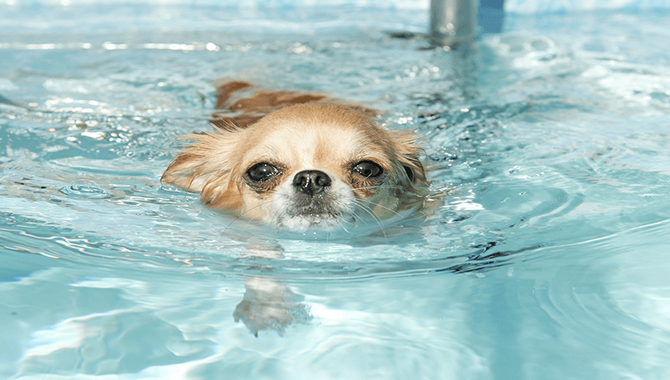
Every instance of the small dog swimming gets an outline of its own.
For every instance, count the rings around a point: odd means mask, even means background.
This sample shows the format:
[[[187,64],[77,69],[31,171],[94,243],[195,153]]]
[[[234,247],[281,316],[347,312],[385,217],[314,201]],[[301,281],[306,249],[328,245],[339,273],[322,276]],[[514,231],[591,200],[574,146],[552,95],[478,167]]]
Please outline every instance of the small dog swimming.
[[[160,181],[200,194],[202,202],[210,208],[229,211],[241,217],[292,230],[328,229],[351,222],[359,218],[371,217],[378,220],[396,215],[401,211],[421,207],[426,191],[426,176],[419,156],[422,149],[410,131],[390,131],[373,123],[374,110],[329,99],[322,95],[283,91],[255,91],[249,96],[252,85],[246,82],[228,81],[217,85],[217,110],[211,123],[216,131],[182,136],[190,141],[172,161]]]

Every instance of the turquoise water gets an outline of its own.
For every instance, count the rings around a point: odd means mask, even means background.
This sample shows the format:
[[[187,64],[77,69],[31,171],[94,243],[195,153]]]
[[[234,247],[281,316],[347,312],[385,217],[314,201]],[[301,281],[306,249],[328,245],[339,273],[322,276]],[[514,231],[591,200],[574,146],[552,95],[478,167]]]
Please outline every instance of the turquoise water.
[[[41,379],[622,379],[666,379],[670,377],[670,199],[670,54],[669,12],[579,14],[507,17],[504,33],[485,35],[469,50],[450,52],[430,48],[422,38],[390,38],[388,31],[422,32],[428,19],[424,11],[338,8],[261,10],[198,6],[49,6],[0,4],[0,378]],[[221,215],[202,207],[196,196],[159,184],[160,176],[178,148],[173,142],[179,135],[205,129],[214,103],[213,79],[230,76],[275,88],[325,92],[385,111],[382,121],[394,128],[417,128],[424,136],[427,168],[437,209],[429,216],[384,226],[382,234],[368,228],[343,234],[287,234]],[[281,315],[268,322],[245,316],[244,307],[264,294]]]

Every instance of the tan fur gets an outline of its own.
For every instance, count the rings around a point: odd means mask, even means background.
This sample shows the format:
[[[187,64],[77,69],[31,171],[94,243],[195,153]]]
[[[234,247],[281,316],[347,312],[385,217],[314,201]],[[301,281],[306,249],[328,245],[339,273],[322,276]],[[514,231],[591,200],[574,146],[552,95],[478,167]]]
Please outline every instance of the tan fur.
[[[419,158],[420,147],[410,132],[391,132],[375,125],[367,113],[338,104],[303,102],[309,95],[294,93],[267,96],[268,92],[255,93],[261,98],[235,99],[233,92],[250,87],[243,82],[227,82],[225,92],[219,91],[219,108],[225,109],[219,119],[230,118],[214,132],[188,135],[182,139],[192,140],[175,158],[162,176],[162,181],[195,192],[200,192],[202,201],[212,208],[232,211],[246,218],[298,229],[309,227],[329,227],[348,213],[356,214],[357,204],[363,202],[365,210],[358,214],[372,213],[377,218],[387,217],[402,209],[420,204],[426,181],[425,174]],[[291,184],[295,175],[307,170],[319,170],[333,180],[324,193],[314,196],[314,201],[298,192]],[[298,104],[282,108],[275,104],[268,106],[274,111],[250,124],[239,123],[234,118],[241,115],[245,120],[268,105],[267,99],[280,99],[290,98]],[[277,169],[277,174],[269,180],[259,183],[251,181],[245,175],[250,168],[259,163],[268,163]],[[383,168],[383,175],[373,178],[364,178],[351,168],[363,161],[371,161]],[[323,216],[307,206],[308,211],[299,211],[305,199],[324,208]],[[312,98],[320,100],[326,97],[318,95]],[[407,168],[411,171],[411,177],[406,172]]]

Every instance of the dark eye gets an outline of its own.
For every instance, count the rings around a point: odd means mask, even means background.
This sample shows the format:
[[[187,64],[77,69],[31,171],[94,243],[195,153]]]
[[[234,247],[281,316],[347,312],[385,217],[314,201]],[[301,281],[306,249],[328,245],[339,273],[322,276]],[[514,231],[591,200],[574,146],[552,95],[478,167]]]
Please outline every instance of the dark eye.
[[[261,182],[265,181],[269,179],[273,176],[277,174],[278,170],[275,166],[267,163],[258,163],[247,170],[246,174],[249,179],[254,182]]]
[[[375,163],[371,161],[362,161],[352,166],[352,171],[353,171],[366,178],[377,177],[383,173],[382,167]]]

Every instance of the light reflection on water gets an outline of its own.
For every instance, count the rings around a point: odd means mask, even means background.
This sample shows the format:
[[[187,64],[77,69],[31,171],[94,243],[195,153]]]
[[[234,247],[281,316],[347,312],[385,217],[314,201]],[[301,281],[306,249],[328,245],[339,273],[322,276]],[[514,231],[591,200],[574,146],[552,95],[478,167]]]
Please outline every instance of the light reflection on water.
[[[342,15],[340,20],[286,21],[278,26],[256,20],[276,32],[276,42],[241,21],[221,33],[214,18],[158,34],[156,14],[142,15],[146,32],[125,33],[133,17],[110,26],[104,38],[88,29],[36,38],[27,27],[1,26],[0,61],[0,222],[1,292],[0,377],[40,378],[45,372],[57,376],[120,374],[122,378],[210,378],[224,372],[231,378],[329,378],[664,378],[668,376],[670,282],[665,277],[668,228],[669,157],[667,52],[629,38],[647,16],[664,23],[668,17],[660,14],[623,18],[619,15],[548,16],[536,27],[536,19],[512,19],[510,32],[484,37],[473,51],[452,53],[428,49],[423,39],[390,39],[381,29],[418,29],[422,20],[390,11],[383,28]],[[159,177],[176,150],[173,140],[181,134],[208,129],[206,122],[213,107],[213,79],[229,76],[282,88],[323,92],[368,104],[385,112],[380,121],[394,128],[416,128],[424,137],[431,190],[440,206],[426,216],[354,232],[292,234],[273,230],[203,208],[196,196],[159,184]],[[15,13],[16,19],[47,17],[35,9]],[[379,20],[378,13],[362,11],[363,20]],[[59,30],[70,21],[64,19],[50,26]],[[101,13],[94,5],[80,12]]]

